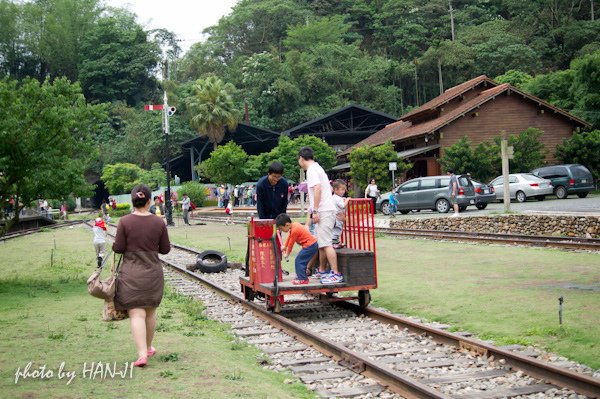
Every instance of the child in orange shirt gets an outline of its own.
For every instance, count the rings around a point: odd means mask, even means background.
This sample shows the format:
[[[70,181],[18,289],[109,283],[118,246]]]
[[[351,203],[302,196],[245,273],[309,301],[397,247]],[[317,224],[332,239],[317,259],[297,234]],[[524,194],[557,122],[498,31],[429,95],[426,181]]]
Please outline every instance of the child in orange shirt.
[[[302,250],[298,254],[295,260],[296,278],[291,282],[295,285],[303,285],[309,283],[306,273],[307,264],[318,251],[317,239],[311,235],[308,229],[303,225],[296,222],[292,222],[289,216],[285,213],[277,216],[275,220],[277,228],[283,232],[289,233],[285,244],[282,250],[282,256],[287,257],[291,252],[295,242],[302,246]]]

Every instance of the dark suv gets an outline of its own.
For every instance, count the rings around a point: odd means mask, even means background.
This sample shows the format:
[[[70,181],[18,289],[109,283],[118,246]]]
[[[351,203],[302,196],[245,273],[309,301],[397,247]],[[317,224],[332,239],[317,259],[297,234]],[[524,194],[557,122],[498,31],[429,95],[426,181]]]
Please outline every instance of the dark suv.
[[[532,171],[531,173],[539,177],[550,180],[554,188],[554,194],[560,199],[564,199],[570,194],[576,194],[580,198],[585,198],[589,192],[594,190],[593,179],[591,172],[585,167],[579,164],[567,164],[565,165],[558,165],[539,168]]]

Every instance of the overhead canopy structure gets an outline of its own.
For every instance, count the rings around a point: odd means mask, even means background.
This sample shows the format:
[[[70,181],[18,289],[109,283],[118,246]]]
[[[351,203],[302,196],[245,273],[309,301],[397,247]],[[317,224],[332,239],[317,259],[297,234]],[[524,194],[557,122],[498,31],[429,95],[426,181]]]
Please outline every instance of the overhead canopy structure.
[[[351,104],[344,107],[312,120],[286,130],[282,133],[294,138],[306,134],[313,135],[322,138],[331,146],[340,151],[363,140],[387,125],[398,120],[396,117],[355,104]]]
[[[239,145],[250,155],[257,155],[263,152],[268,152],[276,146],[280,137],[280,133],[267,129],[261,128],[244,123],[238,123],[236,129],[232,130],[226,129],[225,137],[219,145],[222,145],[232,141]],[[183,154],[175,158],[171,159],[170,163],[173,176],[177,175],[182,181],[197,180],[197,175],[194,167],[203,160],[207,159],[213,150],[213,145],[207,137],[197,137],[181,143]]]

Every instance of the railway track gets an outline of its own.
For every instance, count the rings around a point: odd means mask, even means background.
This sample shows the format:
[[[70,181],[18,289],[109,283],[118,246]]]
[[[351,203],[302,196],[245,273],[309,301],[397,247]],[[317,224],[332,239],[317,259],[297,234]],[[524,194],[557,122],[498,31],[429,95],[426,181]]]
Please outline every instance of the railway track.
[[[58,222],[57,224],[27,229],[25,229],[10,233],[0,237],[0,241],[3,241],[11,239],[28,235],[42,231],[44,229],[55,229],[65,227],[73,226],[84,222],[80,220],[76,221]]]
[[[492,233],[481,233],[454,231],[424,230],[392,228],[376,228],[376,232],[390,236],[395,236],[415,238],[424,238],[438,240],[446,240],[464,242],[472,242],[527,246],[544,247],[575,250],[600,251],[600,239],[589,238],[569,237],[538,236]],[[201,217],[195,217],[193,220],[215,222],[224,222],[226,218],[215,216],[203,216]],[[235,224],[245,224],[248,220],[240,219],[234,219]]]
[[[574,372],[535,358],[517,348],[502,348],[459,334],[372,308],[361,310],[355,303],[345,302],[288,305],[279,315],[269,312],[263,303],[245,301],[241,296],[239,278],[242,272],[238,270],[229,270],[225,273],[210,274],[191,272],[184,266],[195,262],[198,252],[193,249],[175,245],[170,254],[161,257],[165,267],[165,279],[177,292],[203,301],[206,307],[205,316],[231,325],[233,333],[239,340],[258,347],[268,356],[267,367],[277,370],[286,368],[321,397],[444,398],[476,399],[513,397],[522,398],[538,398],[543,397],[566,398],[600,397],[600,380],[586,374]]]

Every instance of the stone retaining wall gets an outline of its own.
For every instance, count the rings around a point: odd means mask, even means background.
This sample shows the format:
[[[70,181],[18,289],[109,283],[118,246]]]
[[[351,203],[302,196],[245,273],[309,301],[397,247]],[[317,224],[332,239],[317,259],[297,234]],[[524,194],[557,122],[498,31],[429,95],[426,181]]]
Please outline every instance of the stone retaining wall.
[[[491,215],[489,216],[482,216],[451,218],[452,217],[419,219],[391,220],[390,227],[398,228],[428,230],[457,231],[491,233],[520,234],[546,236],[563,236],[600,238],[600,217],[592,216],[559,216],[537,215]]]

